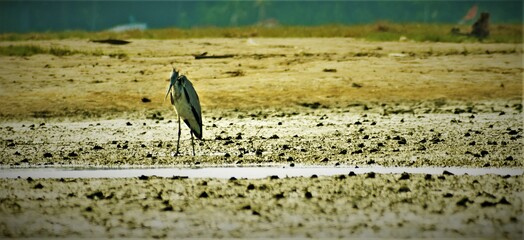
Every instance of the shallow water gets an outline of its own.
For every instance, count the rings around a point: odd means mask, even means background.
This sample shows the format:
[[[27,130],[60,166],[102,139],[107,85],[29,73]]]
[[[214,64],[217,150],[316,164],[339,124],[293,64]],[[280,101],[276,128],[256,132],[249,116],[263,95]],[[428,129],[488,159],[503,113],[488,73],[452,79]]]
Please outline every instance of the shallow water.
[[[143,176],[151,176],[166,177],[181,176],[191,178],[215,178],[228,179],[233,177],[238,178],[258,179],[273,176],[278,176],[279,178],[290,177],[309,177],[313,175],[322,176],[329,176],[345,174],[352,172],[356,174],[363,174],[371,172],[383,174],[398,174],[403,172],[417,174],[443,174],[445,170],[456,175],[484,175],[488,174],[503,175],[523,175],[524,169],[514,168],[473,168],[451,167],[379,167],[381,166],[360,168],[356,167],[337,167],[315,166],[297,166],[293,167],[285,166],[262,166],[255,167],[251,166],[247,167],[219,166],[221,167],[170,168],[97,168],[75,167],[29,168],[4,168],[0,169],[0,178],[25,178],[29,177],[34,178],[129,178]]]

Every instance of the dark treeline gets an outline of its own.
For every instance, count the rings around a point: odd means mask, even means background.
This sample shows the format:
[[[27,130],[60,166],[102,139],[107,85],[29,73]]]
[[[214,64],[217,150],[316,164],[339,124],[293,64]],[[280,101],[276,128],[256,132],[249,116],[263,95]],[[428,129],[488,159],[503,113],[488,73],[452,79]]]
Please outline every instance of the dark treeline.
[[[20,1],[0,1],[0,32],[60,31],[65,30],[79,30],[98,31],[108,29],[115,26],[135,22],[146,23],[149,28],[160,28],[173,27],[184,28],[216,26],[221,27],[242,26],[258,24],[304,25],[308,26],[328,24],[364,24],[379,21],[404,22],[441,23],[457,23],[475,3],[478,7],[477,18],[483,10],[490,12],[492,23],[522,23],[523,6],[521,1],[367,1],[250,1]]]

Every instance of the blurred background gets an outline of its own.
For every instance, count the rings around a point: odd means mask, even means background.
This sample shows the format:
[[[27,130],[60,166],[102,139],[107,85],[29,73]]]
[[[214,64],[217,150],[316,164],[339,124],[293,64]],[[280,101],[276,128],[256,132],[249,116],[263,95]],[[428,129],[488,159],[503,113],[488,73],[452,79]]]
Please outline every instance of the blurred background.
[[[491,23],[523,23],[523,1],[332,1],[326,0],[304,1],[272,1],[266,0],[242,1],[238,0],[218,1],[44,1],[2,0],[0,4],[0,33],[17,33],[74,30],[97,31],[107,30],[120,31],[135,29],[214,27],[228,27],[258,25],[268,27],[282,25],[287,26],[291,25],[310,26],[332,24],[343,24],[347,25],[364,24],[382,21],[401,23],[473,23],[482,11],[491,13]]]

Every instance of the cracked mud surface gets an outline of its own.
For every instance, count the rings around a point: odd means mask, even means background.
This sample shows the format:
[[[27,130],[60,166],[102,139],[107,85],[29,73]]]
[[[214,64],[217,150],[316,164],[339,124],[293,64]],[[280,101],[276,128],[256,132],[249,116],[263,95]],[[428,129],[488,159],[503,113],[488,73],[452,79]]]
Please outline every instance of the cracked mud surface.
[[[68,56],[37,55],[26,57],[0,56],[0,165],[4,168],[76,165],[85,166],[217,166],[223,164],[284,164],[368,166],[407,166],[504,167],[523,168],[522,135],[522,46],[513,44],[383,43],[344,39],[255,39],[256,46],[242,39],[138,40],[126,46],[107,46],[75,40],[4,42],[0,45],[18,44],[65,47],[87,53]],[[522,176],[476,176],[376,174],[374,178],[369,175],[246,180],[142,178],[112,179],[0,179],[0,235],[12,237],[168,237],[267,237],[456,237],[522,238],[523,204]],[[192,80],[199,94],[203,109],[204,141],[196,141],[197,156],[192,156],[188,129],[183,125],[180,156],[171,156],[176,150],[176,114],[163,100],[172,63]],[[204,52],[211,55],[232,54],[233,58],[196,60],[192,56]],[[88,51],[104,52],[100,57]]]

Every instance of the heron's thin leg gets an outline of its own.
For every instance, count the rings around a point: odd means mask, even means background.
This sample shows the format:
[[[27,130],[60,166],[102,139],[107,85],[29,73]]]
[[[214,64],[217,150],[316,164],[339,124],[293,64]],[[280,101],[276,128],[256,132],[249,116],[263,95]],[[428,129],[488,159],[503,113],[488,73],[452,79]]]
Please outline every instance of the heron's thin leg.
[[[193,135],[192,131],[190,131],[191,135],[191,141],[193,153],[193,156],[195,156],[195,150],[193,138]]]
[[[179,153],[179,147],[181,132],[180,117],[179,115],[178,117],[178,133],[177,146],[176,155],[180,154]]]

